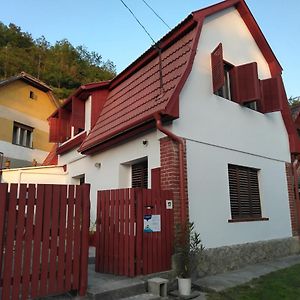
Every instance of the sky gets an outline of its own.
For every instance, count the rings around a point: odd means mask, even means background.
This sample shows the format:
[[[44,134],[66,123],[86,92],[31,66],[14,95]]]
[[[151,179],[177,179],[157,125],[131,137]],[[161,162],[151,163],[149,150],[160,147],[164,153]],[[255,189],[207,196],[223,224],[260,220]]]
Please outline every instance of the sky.
[[[43,35],[52,44],[64,38],[68,39],[74,46],[83,45],[90,51],[95,51],[102,55],[104,62],[108,59],[115,63],[118,73],[124,69],[150,47],[153,43],[150,39],[119,0],[87,0],[83,1],[75,0],[14,0],[1,2],[0,21],[7,25],[13,23],[20,27],[24,31],[30,32],[35,39]],[[299,52],[300,48],[300,0],[245,0],[283,68],[283,76],[288,97],[300,96],[300,84],[299,80],[300,60]],[[196,10],[220,2],[212,0],[145,0],[161,16],[168,25],[172,28],[182,21],[187,15]],[[123,0],[131,8],[149,32],[155,41],[159,39],[169,31],[166,25],[158,19],[142,0]]]

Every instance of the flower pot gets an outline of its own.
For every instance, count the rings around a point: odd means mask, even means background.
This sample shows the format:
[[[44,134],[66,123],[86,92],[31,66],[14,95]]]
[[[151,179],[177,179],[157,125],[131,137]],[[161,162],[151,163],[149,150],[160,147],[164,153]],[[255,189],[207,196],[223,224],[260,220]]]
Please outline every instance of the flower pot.
[[[178,278],[178,287],[179,295],[186,296],[190,295],[191,293],[191,278]]]

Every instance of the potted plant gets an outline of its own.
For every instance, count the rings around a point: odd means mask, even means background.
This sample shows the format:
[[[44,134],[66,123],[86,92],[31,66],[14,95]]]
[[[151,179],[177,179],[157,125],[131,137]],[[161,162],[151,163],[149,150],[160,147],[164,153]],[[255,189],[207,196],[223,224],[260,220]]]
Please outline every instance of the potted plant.
[[[178,248],[179,259],[178,264],[178,269],[177,267],[178,273],[178,286],[179,294],[183,296],[187,296],[191,294],[191,278],[197,267],[197,263],[200,255],[204,248],[201,242],[200,234],[196,232],[194,227],[194,223],[188,223],[185,230],[184,240]]]

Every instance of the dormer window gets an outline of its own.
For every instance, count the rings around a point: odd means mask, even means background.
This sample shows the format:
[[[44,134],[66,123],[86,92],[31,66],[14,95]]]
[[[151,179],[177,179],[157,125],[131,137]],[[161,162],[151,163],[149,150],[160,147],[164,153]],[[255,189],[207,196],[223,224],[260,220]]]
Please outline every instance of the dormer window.
[[[37,99],[37,95],[32,91],[30,91],[29,96],[30,99],[35,100]]]
[[[230,75],[230,71],[233,67],[232,65],[224,61],[223,60],[224,70],[224,84],[214,93],[217,95],[221,97],[225,98],[229,100],[232,100],[231,92]]]
[[[248,63],[243,65],[235,66],[228,63],[223,60],[223,50],[221,42],[211,54],[212,73],[213,85],[213,90],[214,94],[233,101],[237,103],[245,106],[251,109],[257,110],[260,107],[261,101],[260,82],[258,78],[257,63]]]

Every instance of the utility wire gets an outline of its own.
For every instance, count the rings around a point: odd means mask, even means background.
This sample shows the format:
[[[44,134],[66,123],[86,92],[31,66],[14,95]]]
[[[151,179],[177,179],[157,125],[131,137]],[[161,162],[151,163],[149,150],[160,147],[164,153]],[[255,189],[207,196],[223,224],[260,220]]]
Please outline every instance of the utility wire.
[[[169,29],[171,30],[170,26],[166,23],[154,9],[144,0],[142,0],[147,7],[162,21],[168,28]]]
[[[150,38],[155,45],[156,43],[155,41],[147,30],[135,15],[133,12],[126,4],[123,0],[120,0],[121,2],[129,11],[138,23],[143,29]]]

